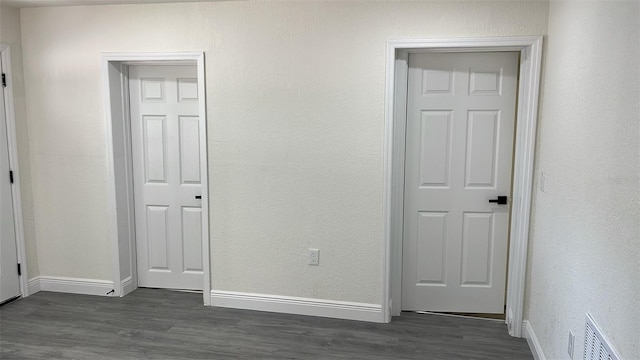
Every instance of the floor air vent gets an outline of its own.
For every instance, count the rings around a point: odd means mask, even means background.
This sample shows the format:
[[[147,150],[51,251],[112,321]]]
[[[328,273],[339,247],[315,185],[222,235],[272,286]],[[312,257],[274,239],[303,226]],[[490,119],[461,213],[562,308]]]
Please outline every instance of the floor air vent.
[[[584,356],[584,360],[622,360],[613,349],[604,336],[604,335],[594,321],[590,314],[587,314],[586,319],[585,339]]]

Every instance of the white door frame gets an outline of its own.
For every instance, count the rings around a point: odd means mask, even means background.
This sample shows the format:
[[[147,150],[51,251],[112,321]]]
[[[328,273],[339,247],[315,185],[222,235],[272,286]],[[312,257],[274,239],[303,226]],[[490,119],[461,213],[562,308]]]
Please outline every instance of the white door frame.
[[[520,52],[520,64],[514,158],[508,277],[507,285],[506,320],[510,335],[517,337],[522,336],[522,322],[531,200],[533,185],[533,170],[541,64],[542,36],[469,38],[455,39],[425,39],[391,40],[387,42],[387,50],[384,152],[384,166],[385,180],[383,205],[384,219],[383,305],[383,319],[388,322],[401,311],[403,213],[405,140],[408,56],[411,52],[468,52],[511,51]]]
[[[4,94],[7,130],[9,162],[13,175],[12,200],[14,219],[17,254],[17,259],[21,269],[21,275],[19,280],[21,296],[26,298],[29,294],[26,249],[24,237],[24,231],[22,211],[20,176],[18,157],[17,137],[15,119],[14,101],[13,92],[13,82],[10,47],[7,45],[0,44],[0,57],[1,57],[7,85]],[[8,174],[1,174],[1,176],[8,176]]]
[[[205,305],[210,305],[210,271],[208,185],[208,169],[206,131],[206,108],[205,85],[204,52],[186,52],[182,53],[102,53],[102,74],[104,90],[105,117],[109,186],[109,209],[113,259],[114,296],[123,296],[137,288],[137,276],[132,161],[128,81],[128,66],[133,65],[154,65],[189,64],[196,65],[197,69],[199,98],[198,103],[200,122],[200,167],[202,179],[202,227],[203,301]]]

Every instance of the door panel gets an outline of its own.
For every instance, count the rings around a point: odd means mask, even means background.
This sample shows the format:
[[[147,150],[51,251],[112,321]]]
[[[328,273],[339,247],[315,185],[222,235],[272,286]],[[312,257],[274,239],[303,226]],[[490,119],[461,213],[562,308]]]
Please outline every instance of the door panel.
[[[183,226],[182,231],[183,255],[183,271],[188,271],[195,272],[202,271],[202,258],[200,249],[201,245],[201,238],[200,231],[202,224],[201,208],[197,207],[182,207],[182,222]]]
[[[423,240],[417,244],[418,250],[416,256],[423,260],[417,263],[417,279],[419,284],[435,284],[444,285],[446,272],[446,230],[447,212],[419,212],[418,228],[417,237]]]
[[[130,80],[131,127],[134,174],[134,188],[138,269],[138,285],[142,287],[152,287],[201,290],[203,282],[202,255],[202,221],[201,200],[195,197],[201,194],[200,153],[197,79],[196,66],[167,65],[163,66],[130,66]]]
[[[518,53],[443,53],[413,54],[409,55],[405,172],[402,310],[419,310],[487,313],[503,313],[504,303],[508,234],[509,205],[497,205],[487,201],[500,195],[511,196],[511,177],[518,61]]]
[[[166,183],[166,165],[165,161],[166,157],[166,117],[162,116],[154,116],[142,115],[143,129],[144,157],[146,180],[147,183]]]
[[[420,172],[420,187],[449,187],[450,170],[451,122],[451,111],[423,111],[421,115],[420,140],[420,158],[419,162]]]
[[[497,136],[497,132],[499,128],[499,111],[490,110],[488,111],[484,110],[480,111],[468,111],[465,171],[465,188],[478,188],[482,187],[495,189],[496,183],[497,155],[496,151]]]
[[[169,243],[167,238],[169,233],[168,224],[168,214],[169,206],[146,206],[146,219],[147,229],[147,243],[148,267],[151,270],[160,270],[169,271]]]
[[[0,303],[20,295],[17,254],[15,228],[12,197],[12,185],[10,182],[9,173],[10,169],[8,147],[8,138],[6,122],[5,103],[4,87],[0,86]],[[2,65],[0,62],[0,72],[2,72]]]
[[[491,286],[491,271],[493,240],[493,234],[494,220],[493,213],[478,213],[464,212],[463,217],[462,258],[462,262],[461,287],[470,286]]]
[[[180,132],[180,146],[181,184],[200,184],[200,166],[199,161],[192,161],[199,158],[200,145],[199,140],[199,121],[198,117],[190,116],[179,116]]]

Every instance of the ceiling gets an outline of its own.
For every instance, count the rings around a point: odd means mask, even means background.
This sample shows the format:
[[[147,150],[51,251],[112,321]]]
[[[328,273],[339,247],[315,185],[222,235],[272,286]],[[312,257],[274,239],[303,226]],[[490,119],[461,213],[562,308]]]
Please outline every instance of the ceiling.
[[[46,7],[65,6],[96,5],[119,4],[139,4],[162,3],[194,2],[216,1],[214,0],[0,0],[0,4],[4,5],[23,8],[24,7]]]

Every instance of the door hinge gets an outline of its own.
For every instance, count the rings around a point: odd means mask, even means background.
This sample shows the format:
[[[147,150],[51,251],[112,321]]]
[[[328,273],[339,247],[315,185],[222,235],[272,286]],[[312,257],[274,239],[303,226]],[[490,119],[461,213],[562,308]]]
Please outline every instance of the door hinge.
[[[19,262],[17,265],[18,275],[21,276],[21,265]]]
[[[9,171],[9,175],[10,183],[13,184],[14,182],[13,171]]]
[[[7,86],[6,78],[6,74],[4,73],[3,72],[1,76],[2,80],[2,86],[5,87]]]

